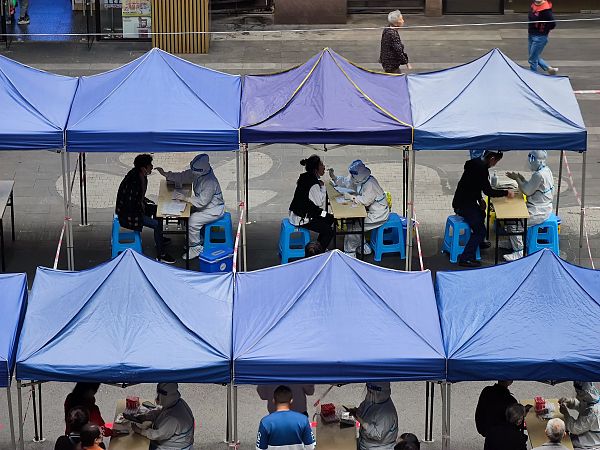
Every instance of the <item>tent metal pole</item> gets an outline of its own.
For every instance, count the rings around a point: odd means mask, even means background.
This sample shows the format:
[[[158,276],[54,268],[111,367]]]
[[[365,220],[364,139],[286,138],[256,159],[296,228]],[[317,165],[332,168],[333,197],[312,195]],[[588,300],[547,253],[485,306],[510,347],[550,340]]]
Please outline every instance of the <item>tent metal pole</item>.
[[[410,271],[412,264],[413,230],[413,224],[412,220],[414,213],[414,202],[415,168],[416,167],[415,160],[415,151],[411,147],[409,151],[409,159],[408,176],[409,186],[408,205],[407,228],[406,256],[405,267],[405,271]]]
[[[231,392],[232,388],[231,383],[227,383],[227,391],[226,414],[226,435],[225,442],[229,444],[231,441],[231,435],[232,437],[231,428],[231,415],[230,411],[231,407]]]
[[[38,428],[37,407],[36,400],[35,385],[33,381],[32,381],[30,386],[31,388],[32,403],[32,407],[34,426],[34,442],[40,442],[40,440],[38,432]]]
[[[448,419],[447,415],[448,401],[447,393],[448,391],[446,382],[442,382],[441,386],[442,404],[442,450],[448,450]]]
[[[433,424],[434,400],[435,385],[434,382],[428,381],[426,383],[426,408],[425,429],[424,442],[434,442],[432,434]]]
[[[581,197],[580,224],[579,248],[578,255],[578,264],[581,265],[581,260],[583,245],[584,228],[585,216],[585,192],[586,182],[585,184],[586,176],[586,168],[587,152],[583,152],[582,157],[582,174]]]
[[[232,399],[233,403],[232,413],[233,431],[233,442],[236,449],[238,445],[238,399],[237,392],[238,386],[234,384],[233,385]]]
[[[17,449],[16,444],[14,424],[13,409],[12,405],[11,390],[10,384],[6,389],[7,393],[7,402],[8,408],[9,422],[11,437],[11,449],[16,450]]]
[[[246,224],[248,221],[247,217],[248,211],[248,204],[247,191],[248,190],[244,189],[243,197],[243,201],[246,213],[246,219],[242,221],[242,258],[243,264],[242,266],[244,271],[247,271],[247,247]],[[248,145],[243,143],[243,149],[242,168],[243,166],[242,175],[244,178],[244,186],[246,185],[247,167],[247,157]]]
[[[61,152],[61,162],[62,170],[63,190],[64,214],[64,224],[67,246],[70,238],[68,230],[69,210],[67,194],[69,187],[68,188],[66,169],[66,157],[65,159],[66,150],[64,147]],[[69,270],[72,270],[72,260],[71,262],[70,254],[67,249],[66,253],[67,255],[67,266]]]
[[[73,254],[74,240],[72,222],[72,209],[71,188],[70,157],[68,153],[65,148],[66,164],[67,175],[68,193],[68,215],[69,219],[67,223],[68,227],[68,236],[71,238],[67,240],[67,249],[70,255],[71,259],[71,264],[73,266],[68,269],[70,270],[74,270],[74,252]]]
[[[39,416],[39,425],[40,441],[42,442],[46,440],[43,436],[43,418],[42,397],[42,382],[38,382],[38,394]]]
[[[79,153],[78,158],[79,177],[80,199],[80,226],[83,226],[85,224],[84,219],[84,206],[83,183],[83,179],[82,162],[83,156],[82,158],[82,153]]]
[[[249,148],[247,144],[245,146],[244,159],[245,157],[244,164],[245,174],[244,172],[245,181],[244,185],[245,193],[246,217],[246,222],[250,224],[248,199],[249,195]]]
[[[237,197],[237,204],[238,212],[242,213],[239,208],[241,201],[241,191],[240,168],[240,160],[241,148],[243,144],[241,144],[236,153],[236,179],[237,187],[236,191]],[[241,260],[242,262],[242,257],[241,252],[237,251],[237,267],[242,267]],[[231,392],[228,392],[229,397],[230,396]],[[227,401],[230,402],[230,399]],[[229,443],[229,438],[228,441]]]
[[[557,193],[556,208],[555,215],[558,216],[559,214],[559,206],[561,190],[562,180],[563,163],[564,157],[564,150],[561,150],[560,153],[559,165],[558,180],[558,188]]]
[[[24,450],[23,421],[23,415],[22,394],[21,381],[17,379],[17,390],[18,396],[17,400],[18,406],[18,415],[19,421],[18,425],[19,431],[19,437],[20,445],[19,443],[20,450]]]

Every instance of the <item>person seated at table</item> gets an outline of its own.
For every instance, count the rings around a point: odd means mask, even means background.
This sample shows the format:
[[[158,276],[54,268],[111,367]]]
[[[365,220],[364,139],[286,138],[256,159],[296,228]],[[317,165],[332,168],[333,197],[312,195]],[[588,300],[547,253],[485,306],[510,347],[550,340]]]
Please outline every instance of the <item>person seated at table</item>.
[[[164,171],[160,166],[155,169],[170,182],[174,182],[177,187],[186,184],[192,184],[192,196],[188,197],[180,192],[174,192],[174,198],[191,204],[191,213],[188,224],[189,232],[189,247],[182,257],[184,259],[193,259],[198,257],[203,250],[201,231],[204,225],[216,221],[225,214],[225,205],[221,188],[209,162],[209,156],[205,154],[199,154],[191,161],[189,169],[179,172]]]
[[[163,247],[171,240],[163,238],[163,232],[161,222],[156,219],[156,205],[150,200],[146,198],[146,194],[148,182],[147,177],[151,174],[153,167],[152,163],[153,157],[148,154],[140,154],[135,157],[134,162],[134,166],[127,174],[121,182],[117,194],[115,212],[119,220],[120,226],[128,229],[141,232],[143,227],[153,228],[154,232],[154,238],[157,254],[157,260],[169,264],[174,264],[175,260],[169,255],[163,251]]]
[[[391,386],[389,382],[371,382],[366,384],[367,392],[364,401],[360,404],[358,408],[352,408],[348,410],[356,419],[360,424],[358,446],[360,450],[368,450],[372,449],[385,450],[393,450],[398,436],[398,417],[396,409],[391,397]]]
[[[487,433],[484,445],[484,450],[527,450],[527,437],[524,433],[523,428],[523,424],[526,413],[525,407],[518,402],[507,407],[506,412],[506,419],[505,423],[496,425],[490,428]]]
[[[494,426],[506,423],[506,411],[507,407],[518,402],[514,396],[509,392],[509,386],[514,382],[510,380],[499,380],[495,385],[485,387],[480,394],[475,413],[475,422],[478,433],[485,438],[490,428]]]
[[[502,152],[486,151],[482,157],[468,160],[464,165],[464,171],[458,183],[452,203],[455,213],[463,218],[471,228],[472,232],[463,252],[459,257],[459,265],[465,267],[481,267],[481,262],[476,260],[476,248],[489,248],[489,242],[484,243],[486,231],[485,227],[486,203],[482,196],[482,192],[489,197],[506,197],[513,198],[515,193],[511,190],[498,190],[491,187],[489,179],[489,169],[497,164],[502,158]]]
[[[99,408],[96,404],[95,395],[100,387],[100,383],[95,383],[77,382],[71,393],[68,394],[65,400],[64,404],[65,420],[66,424],[65,435],[69,435],[71,431],[69,417],[69,413],[73,408],[78,407],[84,409],[87,413],[90,423],[95,424],[102,428],[104,431],[106,436],[110,436],[110,429],[104,429],[105,423]]]
[[[323,181],[319,178],[324,175],[325,167],[322,161],[318,155],[314,154],[308,158],[300,161],[300,164],[305,167],[305,172],[300,175],[297,181],[296,187],[292,201],[289,207],[289,220],[291,224],[311,230],[318,233],[318,241],[323,250],[327,249],[334,235],[333,228],[334,219],[332,215],[326,212],[326,191]]]
[[[89,416],[86,410],[81,407],[75,407],[70,409],[67,415],[67,427],[70,431],[66,434],[58,438],[55,443],[54,450],[76,450],[81,447],[80,442],[81,439],[80,434],[82,427],[89,422]]]
[[[349,173],[347,177],[336,177],[333,169],[329,169],[329,175],[336,186],[341,186],[354,192],[355,194],[344,193],[345,198],[359,204],[363,204],[367,211],[367,216],[364,221],[364,230],[367,231],[377,228],[386,222],[390,214],[390,210],[386,195],[376,178],[372,176],[369,168],[360,160],[355,160],[350,165],[348,169]],[[355,256],[357,251],[360,251],[360,246],[362,240],[360,234],[346,234],[344,241],[344,251],[351,256]],[[360,231],[361,227],[357,220],[353,223],[348,225],[348,231]],[[372,251],[368,243],[365,242],[363,250],[364,254],[370,254]]]
[[[420,442],[417,436],[412,433],[403,433],[400,437],[400,439],[396,445],[395,444],[394,450],[420,450]]]
[[[290,409],[305,415],[308,416],[307,405],[307,396],[314,395],[315,387],[313,384],[291,384],[286,386],[291,390],[293,399]],[[267,400],[267,408],[269,413],[276,411],[277,407],[274,398],[274,393],[279,385],[259,385],[257,388],[257,392],[262,400]]]
[[[193,449],[194,437],[194,416],[189,406],[181,397],[177,383],[159,383],[157,386],[157,396],[156,400],[158,407],[145,415],[144,418],[152,422],[152,426],[148,428],[132,423],[132,428],[134,432],[144,436],[150,440],[150,448],[153,450],[189,450]]]
[[[573,382],[576,393],[576,398],[566,398],[564,397],[559,399],[559,410],[563,415],[567,431],[570,433],[574,448],[600,448],[600,393],[593,383],[589,382],[577,382]],[[578,414],[577,418],[573,417],[569,409],[577,410]]]
[[[510,178],[516,181],[521,192],[527,196],[526,204],[529,214],[527,225],[529,227],[543,223],[548,219],[552,212],[554,181],[552,172],[546,163],[547,159],[547,152],[542,150],[528,152],[529,169],[533,172],[529,180],[526,180],[520,173],[512,172],[507,172],[506,175]],[[523,240],[521,235],[510,235],[510,239],[511,247],[514,252],[503,256],[506,261],[512,261],[523,257]],[[518,228],[514,225],[506,228],[510,231],[516,232]]]
[[[309,257],[318,255],[324,253],[324,250],[321,245],[317,240],[316,242],[310,241],[305,247],[305,257]]]
[[[80,440],[81,446],[83,450],[104,450],[101,446],[103,439],[102,431],[100,427],[96,424],[88,423],[82,427],[80,435],[81,439]]]
[[[569,450],[566,446],[562,445],[561,442],[565,434],[565,425],[564,421],[559,418],[554,418],[549,420],[545,429],[545,433],[549,441],[531,450],[548,450],[552,449],[559,450]]]

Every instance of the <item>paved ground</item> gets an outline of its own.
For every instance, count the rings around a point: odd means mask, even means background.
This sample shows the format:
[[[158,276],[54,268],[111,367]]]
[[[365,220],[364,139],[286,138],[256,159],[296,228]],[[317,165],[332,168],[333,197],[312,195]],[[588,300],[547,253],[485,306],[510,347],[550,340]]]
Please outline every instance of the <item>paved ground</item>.
[[[17,241],[7,243],[8,271],[27,271],[31,283],[36,266],[52,265],[63,218],[59,155],[51,152],[0,153],[0,179],[15,179]],[[363,66],[377,68],[378,31],[323,31],[303,34],[280,26],[276,34],[224,34],[215,36],[209,55],[190,55],[189,60],[232,73],[261,73],[280,70],[305,61],[326,45]],[[278,264],[276,250],[279,220],[286,215],[295,180],[301,168],[297,162],[315,150],[295,145],[276,145],[250,150],[250,179],[249,269]],[[440,29],[410,29],[402,33],[415,70],[431,70],[467,62],[496,46],[521,64],[525,63],[526,32],[519,25],[507,24],[487,27]],[[426,268],[456,270],[439,251],[445,218],[451,211],[450,204],[467,152],[422,152],[417,155],[417,184],[416,201]],[[118,183],[130,166],[134,154],[88,154],[89,227],[75,227],[77,269],[91,267],[109,258],[110,226],[114,197]],[[14,42],[8,50],[0,49],[0,53],[39,68],[69,75],[88,75],[113,68],[140,55],[150,47],[147,43],[95,43],[90,50],[79,42]],[[545,57],[569,76],[575,89],[600,89],[600,35],[598,22],[561,24],[553,33]],[[350,161],[359,157],[366,161],[385,188],[393,193],[397,209],[401,196],[401,165],[397,149],[355,146],[336,149],[323,154],[327,165],[342,173]],[[212,386],[185,386],[183,390],[201,421],[197,436],[200,447],[218,448],[224,432],[224,389]],[[482,383],[465,383],[455,386],[453,393],[454,449],[481,449],[482,443],[473,426],[474,405]],[[600,95],[578,96],[589,134],[589,143],[586,199],[589,206],[600,206],[600,185],[597,167],[600,160]],[[422,435],[424,411],[424,383],[395,384],[394,396],[401,418],[402,429]],[[576,261],[578,252],[578,205],[565,176],[560,204],[563,223],[561,241],[562,254],[570,261]],[[249,388],[242,388],[240,395],[240,437],[244,448],[252,447],[256,424],[264,409]],[[47,384],[45,397],[46,409],[45,429],[52,440],[61,432],[62,422],[61,403],[71,385]],[[235,162],[233,153],[210,154],[230,208],[235,204]],[[438,19],[409,16],[406,25],[522,20],[521,16],[455,16]],[[535,395],[560,396],[569,386],[552,387],[533,383],[517,383],[513,390],[523,398]],[[600,263],[600,210],[589,210],[588,217],[591,248],[596,264]],[[126,394],[114,387],[103,387],[98,398],[105,416],[111,416],[115,399]],[[156,164],[171,169],[184,168],[192,154],[156,155]],[[215,28],[229,31],[238,29],[259,30],[277,28],[250,23],[251,19],[222,21]],[[498,170],[526,170],[526,154],[515,152],[504,158]],[[357,403],[363,394],[361,386],[348,386],[335,391],[331,398]],[[350,27],[380,25],[384,18],[358,15],[349,22]],[[581,155],[568,154],[577,189],[581,183]],[[0,406],[0,449],[9,443],[5,408]],[[79,191],[76,183],[74,194],[74,221],[78,220]],[[391,267],[401,267],[401,260],[389,256],[382,264]],[[558,155],[552,154],[549,167],[558,175]],[[27,418],[26,437],[28,441],[33,437],[30,411]],[[128,388],[127,392],[150,393],[152,387]],[[51,440],[43,445],[27,444],[30,449],[51,449]],[[144,233],[145,249],[151,254],[151,235]],[[439,419],[435,435],[437,442],[425,448],[439,448]],[[151,177],[151,189],[157,190],[158,174]],[[582,265],[590,265],[583,252]],[[177,250],[181,242],[176,240],[172,249]],[[4,405],[4,393],[0,393],[0,405]],[[491,251],[484,257],[489,264]]]

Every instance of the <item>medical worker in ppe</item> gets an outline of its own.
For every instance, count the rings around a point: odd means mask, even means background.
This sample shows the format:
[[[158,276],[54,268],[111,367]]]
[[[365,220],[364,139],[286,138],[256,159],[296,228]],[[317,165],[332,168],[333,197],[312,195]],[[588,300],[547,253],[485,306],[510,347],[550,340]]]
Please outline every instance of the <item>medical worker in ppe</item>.
[[[152,421],[152,425],[147,429],[132,422],[132,427],[133,431],[150,439],[150,450],[192,450],[194,441],[194,419],[192,411],[187,404],[181,397],[177,383],[159,383],[157,386],[157,396],[156,400],[158,407],[147,414],[142,418]]]
[[[554,181],[552,173],[550,169],[546,164],[547,158],[547,152],[543,150],[531,151],[528,156],[529,168],[533,172],[531,177],[528,181],[521,174],[514,172],[507,172],[506,175],[510,178],[516,181],[521,192],[527,196],[526,204],[529,214],[528,223],[528,227],[540,224],[547,220],[552,212],[552,206],[554,186]],[[521,235],[512,235],[510,238],[513,253],[504,255],[505,261],[512,261],[523,257],[523,241]],[[517,231],[514,225],[510,231]]]
[[[391,387],[389,382],[372,382],[366,384],[367,392],[364,401],[355,409],[349,409],[349,412],[360,422],[359,439],[359,450],[367,450],[371,449],[384,450],[393,450],[395,445],[398,434],[398,417],[397,412],[391,397]]]
[[[200,154],[191,161],[190,168],[182,172],[167,172],[159,167],[155,169],[169,181],[177,185],[192,184],[192,196],[188,197],[179,192],[175,192],[174,198],[191,204],[191,215],[189,219],[189,250],[183,255],[183,259],[193,259],[199,256],[203,249],[201,233],[203,225],[213,222],[223,216],[225,209],[225,205],[221,188],[209,162],[209,156],[205,154]]]
[[[595,449],[600,449],[600,394],[595,386],[589,382],[573,382],[576,393],[576,398],[563,398],[559,399],[559,407],[560,411],[564,416],[564,420],[567,430],[570,434],[574,448]],[[577,410],[578,414],[577,418],[572,417],[569,409]]]
[[[355,160],[349,165],[349,177],[336,177],[333,169],[329,169],[329,174],[335,185],[351,190],[355,194],[344,194],[345,198],[354,202],[364,205],[367,211],[367,216],[364,223],[365,231],[371,230],[377,228],[386,222],[390,213],[390,209],[388,204],[386,195],[376,178],[372,176],[369,168],[360,160]],[[357,251],[360,251],[361,239],[360,234],[350,234],[345,236],[344,243],[344,251],[350,255],[355,256]],[[356,222],[348,226],[349,230],[358,231],[361,229],[359,222]],[[372,252],[370,247],[365,241],[364,250],[364,254],[369,254]]]

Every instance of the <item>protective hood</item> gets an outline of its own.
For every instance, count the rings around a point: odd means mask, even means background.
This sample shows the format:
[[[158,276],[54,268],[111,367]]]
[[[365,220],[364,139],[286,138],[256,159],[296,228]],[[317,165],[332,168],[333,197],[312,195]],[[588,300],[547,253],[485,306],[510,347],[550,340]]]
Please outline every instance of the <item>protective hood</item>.
[[[209,161],[209,156],[203,153],[198,155],[191,161],[190,166],[191,170],[196,173],[200,175],[204,175],[208,174],[212,170]]]
[[[538,170],[546,165],[547,156],[547,152],[544,150],[533,150],[535,151],[530,151],[528,156],[529,162],[530,171],[534,172]]]
[[[600,402],[600,394],[598,390],[593,383],[589,382],[574,382],[574,387],[576,391],[576,397],[580,402],[584,402],[590,404],[594,404]]]
[[[157,386],[157,403],[164,408],[169,408],[177,403],[181,396],[178,390],[178,383],[159,383]]]
[[[365,399],[367,401],[378,404],[386,401],[390,398],[391,394],[391,386],[389,382],[379,382],[375,383],[366,383],[367,393]]]
[[[369,177],[371,175],[371,171],[364,164],[361,160],[355,160],[349,167],[349,171],[351,175],[352,181],[358,184],[365,182]]]

